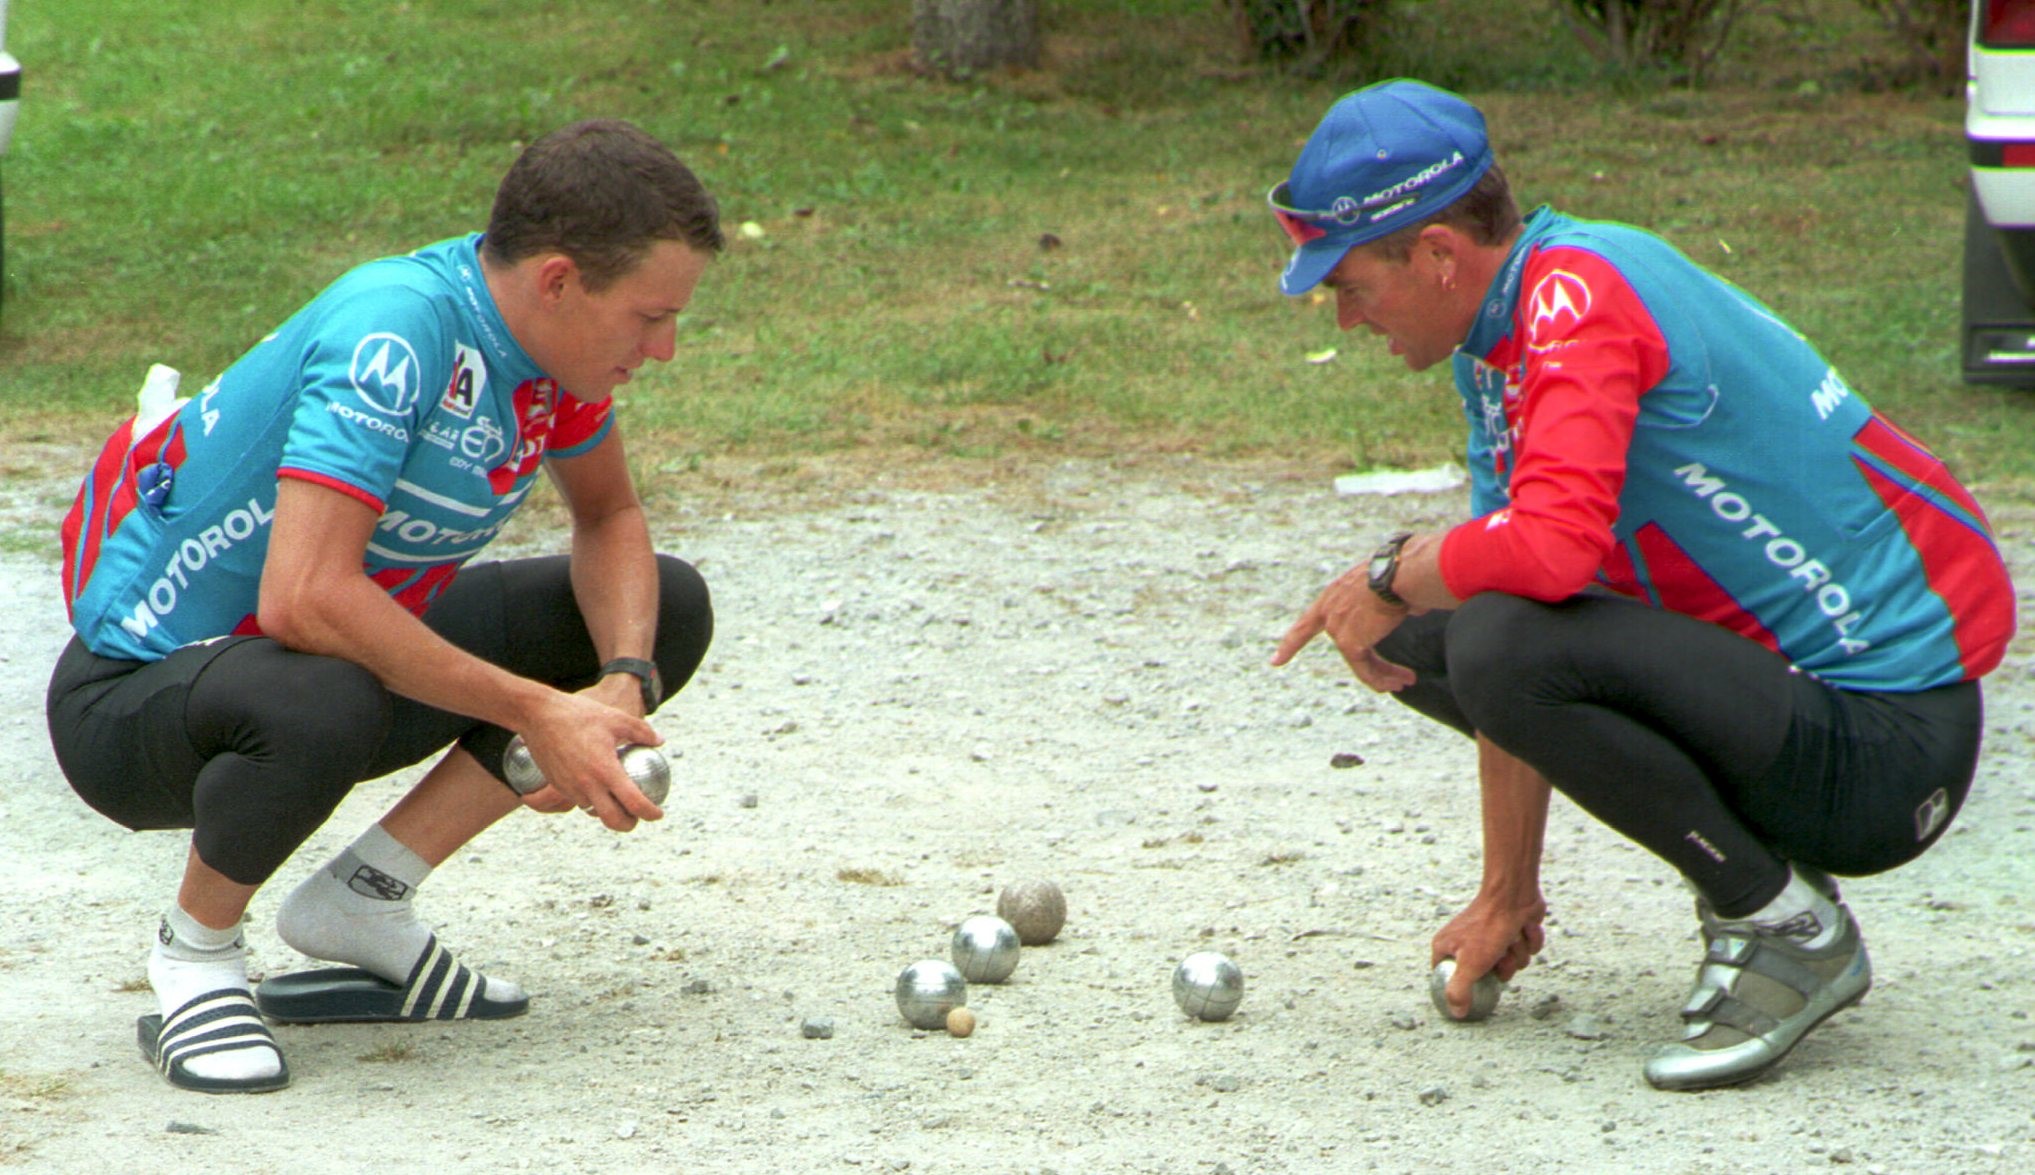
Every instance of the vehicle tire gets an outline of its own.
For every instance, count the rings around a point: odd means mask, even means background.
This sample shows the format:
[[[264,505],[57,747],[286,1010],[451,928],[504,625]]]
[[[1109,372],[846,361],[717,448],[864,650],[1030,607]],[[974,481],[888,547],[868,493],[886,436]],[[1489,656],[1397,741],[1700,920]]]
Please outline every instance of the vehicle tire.
[[[2008,253],[2035,240],[2035,232],[2018,229],[1998,230],[1986,220],[1975,195],[1968,196],[1963,259],[1961,352],[1965,382],[2008,385],[2035,388],[2035,311],[2016,278]]]

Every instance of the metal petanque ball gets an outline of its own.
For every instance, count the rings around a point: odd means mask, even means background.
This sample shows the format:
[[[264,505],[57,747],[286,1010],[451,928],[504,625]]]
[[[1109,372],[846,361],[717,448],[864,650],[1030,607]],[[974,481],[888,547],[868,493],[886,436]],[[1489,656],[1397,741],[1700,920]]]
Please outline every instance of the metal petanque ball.
[[[620,748],[618,753],[622,767],[639,790],[654,804],[662,805],[669,791],[671,779],[670,763],[657,747],[641,744],[629,744]]]
[[[1486,1019],[1495,1011],[1505,986],[1495,973],[1486,973],[1474,983],[1470,1010],[1459,1022],[1474,1022]],[[1456,969],[1456,960],[1452,957],[1445,957],[1434,967],[1430,980],[1430,997],[1435,1008],[1445,1019],[1456,1020],[1446,1001],[1446,989]]]
[[[503,770],[507,782],[518,794],[527,795],[545,786],[545,781],[521,735],[515,735],[510,741],[504,753]]]
[[[1225,956],[1215,952],[1198,952],[1187,957],[1176,967],[1172,982],[1173,998],[1183,1012],[1205,1021],[1221,1021],[1227,1019],[1240,1004],[1244,991],[1244,977],[1240,968]]]
[[[951,953],[954,964],[967,981],[994,984],[1004,982],[1017,967],[1020,957],[1020,941],[1016,930],[1002,918],[978,914],[963,921],[952,936]]]
[[[640,744],[626,744],[616,749],[621,764],[633,782],[653,803],[661,805],[668,794],[671,776],[668,760],[656,747]],[[522,737],[518,735],[512,738],[504,752],[503,769],[507,783],[519,794],[526,795],[545,787],[546,781]]]
[[[916,1028],[931,1030],[945,1030],[948,1012],[967,1003],[967,981],[955,967],[942,960],[923,960],[908,967],[899,975],[895,988],[896,1002],[903,1017]]]

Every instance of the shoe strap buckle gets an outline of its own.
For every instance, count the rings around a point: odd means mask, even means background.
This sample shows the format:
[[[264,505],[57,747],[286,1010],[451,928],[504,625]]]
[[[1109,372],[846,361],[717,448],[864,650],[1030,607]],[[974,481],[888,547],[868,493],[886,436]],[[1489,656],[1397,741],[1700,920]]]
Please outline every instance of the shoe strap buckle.
[[[1688,1001],[1681,1010],[1680,1015],[1686,1021],[1713,1019],[1712,1013],[1730,996],[1723,988],[1706,984],[1697,987],[1691,991]]]

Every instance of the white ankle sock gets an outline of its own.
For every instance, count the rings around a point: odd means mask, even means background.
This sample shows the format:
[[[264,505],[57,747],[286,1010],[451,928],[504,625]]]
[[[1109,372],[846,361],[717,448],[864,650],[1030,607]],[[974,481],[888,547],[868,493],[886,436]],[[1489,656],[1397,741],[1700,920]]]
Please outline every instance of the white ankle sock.
[[[357,966],[393,983],[405,984],[433,935],[416,917],[412,901],[416,889],[430,874],[433,868],[376,823],[360,835],[353,844],[295,888],[282,905],[276,926],[285,943],[309,957]],[[483,977],[489,997],[514,1000],[523,994],[512,983]]]
[[[149,980],[158,1000],[160,1013],[166,1021],[194,998],[224,989],[250,990],[246,975],[246,950],[239,926],[223,930],[204,926],[174,903],[162,917],[148,966]],[[272,1077],[282,1071],[281,1053],[265,1044],[191,1057],[183,1063],[186,1070],[199,1077],[233,1081]]]
[[[404,983],[429,938],[429,930],[416,920],[412,900],[416,886],[428,877],[431,867],[375,824],[329,863],[312,874],[285,899],[278,916],[278,933],[291,947],[311,957],[358,966],[392,982]]]
[[[1774,899],[1744,920],[1795,939],[1805,948],[1818,949],[1833,941],[1841,930],[1842,916],[1834,903],[1791,868],[1788,883]]]

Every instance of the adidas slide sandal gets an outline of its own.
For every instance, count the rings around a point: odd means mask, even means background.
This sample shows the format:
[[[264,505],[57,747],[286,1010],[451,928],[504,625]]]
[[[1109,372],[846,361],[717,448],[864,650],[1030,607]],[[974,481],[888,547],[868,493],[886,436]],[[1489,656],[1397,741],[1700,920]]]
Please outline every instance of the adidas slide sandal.
[[[505,1019],[523,1014],[528,1008],[528,997],[519,993],[514,999],[490,998],[484,977],[456,961],[432,936],[406,984],[398,985],[358,968],[326,968],[286,974],[264,980],[256,989],[255,1000],[263,1014],[280,1023],[399,1022],[471,1019]]]
[[[249,1093],[273,1091],[289,1085],[291,1078],[280,1050],[245,988],[220,989],[192,999],[167,1019],[154,1013],[137,1018],[137,1041],[144,1056],[173,1086],[207,1093]],[[276,1074],[246,1079],[210,1078],[191,1073],[185,1063],[198,1056],[259,1046],[275,1051],[280,1068]]]

